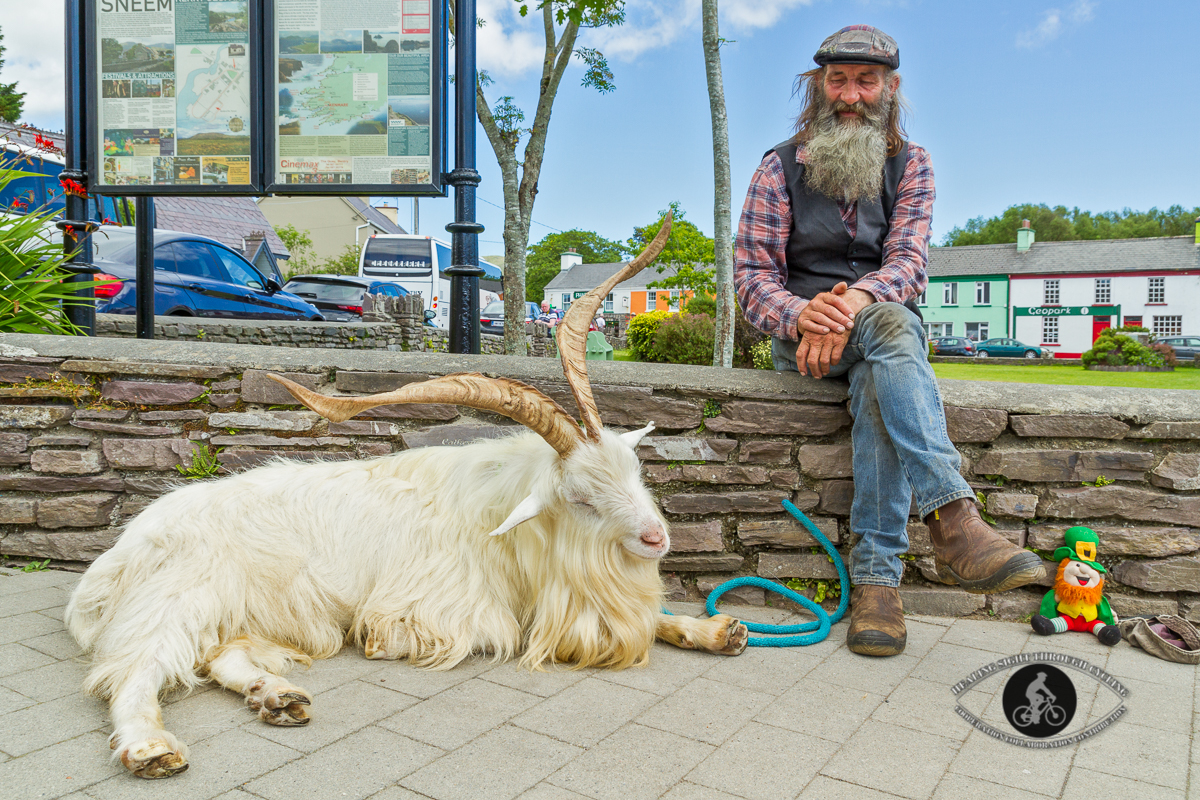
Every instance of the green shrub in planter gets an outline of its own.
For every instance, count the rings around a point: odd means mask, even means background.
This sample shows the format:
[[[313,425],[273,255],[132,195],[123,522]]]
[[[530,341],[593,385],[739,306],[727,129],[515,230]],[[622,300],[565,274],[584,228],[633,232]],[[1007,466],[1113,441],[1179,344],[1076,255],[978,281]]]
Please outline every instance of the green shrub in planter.
[[[654,336],[650,360],[657,362],[712,366],[715,337],[715,320],[711,317],[701,314],[675,315],[661,322]]]
[[[626,338],[629,349],[638,361],[649,361],[654,360],[651,356],[651,352],[654,336],[659,326],[670,314],[666,311],[652,311],[640,314],[630,320],[627,327]]]
[[[772,354],[772,341],[768,338],[763,338],[751,347],[751,351],[753,358],[753,364],[755,368],[760,369],[775,370]]]
[[[1145,366],[1164,366],[1164,359],[1161,355],[1130,337],[1107,328],[1094,343],[1092,348],[1083,354],[1082,359],[1085,368],[1097,364],[1116,366],[1138,365]]]

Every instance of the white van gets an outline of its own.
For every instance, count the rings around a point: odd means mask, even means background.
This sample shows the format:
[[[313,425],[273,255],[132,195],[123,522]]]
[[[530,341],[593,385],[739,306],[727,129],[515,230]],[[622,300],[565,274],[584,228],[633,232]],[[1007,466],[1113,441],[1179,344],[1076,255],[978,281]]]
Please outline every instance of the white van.
[[[425,299],[426,309],[436,313],[432,321],[440,328],[449,328],[449,298],[451,279],[444,271],[451,266],[451,251],[448,243],[430,237],[407,234],[375,234],[368,239],[360,254],[359,277],[395,283],[411,293],[420,293]],[[483,261],[479,265],[486,274],[479,280],[480,303],[481,308],[501,292],[502,276],[498,268]]]

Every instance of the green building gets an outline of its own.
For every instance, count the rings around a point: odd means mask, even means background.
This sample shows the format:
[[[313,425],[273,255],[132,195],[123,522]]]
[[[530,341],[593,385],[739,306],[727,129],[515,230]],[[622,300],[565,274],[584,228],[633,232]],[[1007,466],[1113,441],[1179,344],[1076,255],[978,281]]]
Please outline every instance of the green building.
[[[999,274],[971,275],[934,275],[934,259],[931,252],[929,281],[926,292],[918,298],[927,334],[931,336],[964,336],[975,341],[1008,336],[1008,276]]]

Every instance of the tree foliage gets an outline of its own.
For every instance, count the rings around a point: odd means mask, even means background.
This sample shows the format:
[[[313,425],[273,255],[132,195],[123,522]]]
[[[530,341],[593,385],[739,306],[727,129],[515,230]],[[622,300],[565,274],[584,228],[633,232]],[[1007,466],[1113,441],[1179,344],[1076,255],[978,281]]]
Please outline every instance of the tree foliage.
[[[622,243],[609,240],[592,231],[574,229],[565,232],[549,234],[538,242],[530,246],[526,258],[526,301],[539,302],[543,299],[545,286],[559,273],[562,253],[573,247],[582,258],[584,264],[620,262],[628,252]]]
[[[987,218],[981,216],[970,220],[962,227],[956,227],[947,233],[942,242],[943,246],[1015,243],[1022,219],[1028,219],[1036,233],[1036,241],[1057,241],[1144,238],[1187,235],[1193,233],[1195,220],[1200,214],[1200,207],[1189,210],[1176,204],[1163,211],[1153,207],[1147,212],[1128,210],[1097,213],[1061,206],[1022,204],[1011,206],[998,216]]]
[[[6,84],[0,82],[0,120],[11,123],[19,122],[23,109],[23,100],[26,93],[17,91],[17,82]],[[2,70],[4,62],[3,55],[6,49],[0,44],[0,70]],[[0,43],[4,40],[0,33]]]
[[[670,204],[670,210],[673,214],[673,222],[670,235],[662,252],[652,264],[661,275],[669,267],[674,267],[674,274],[646,284],[651,288],[691,290],[697,293],[715,294],[714,270],[711,266],[714,262],[714,240],[706,236],[692,223],[684,218],[685,213],[677,200]],[[633,235],[626,243],[630,252],[639,252],[651,242],[660,230],[668,210],[661,210],[657,220],[643,227],[635,227]]]

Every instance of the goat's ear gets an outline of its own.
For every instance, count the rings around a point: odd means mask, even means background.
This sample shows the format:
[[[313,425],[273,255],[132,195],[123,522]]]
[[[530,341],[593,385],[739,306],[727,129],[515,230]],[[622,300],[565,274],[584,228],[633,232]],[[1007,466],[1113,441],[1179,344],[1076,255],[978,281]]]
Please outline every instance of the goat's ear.
[[[644,428],[633,431],[620,434],[621,439],[630,449],[635,450],[644,436],[655,429],[654,423],[650,422]]]
[[[542,500],[535,494],[531,494],[519,503],[501,525],[489,533],[489,536],[497,536],[505,533],[518,525],[535,517],[542,512],[545,506]]]

